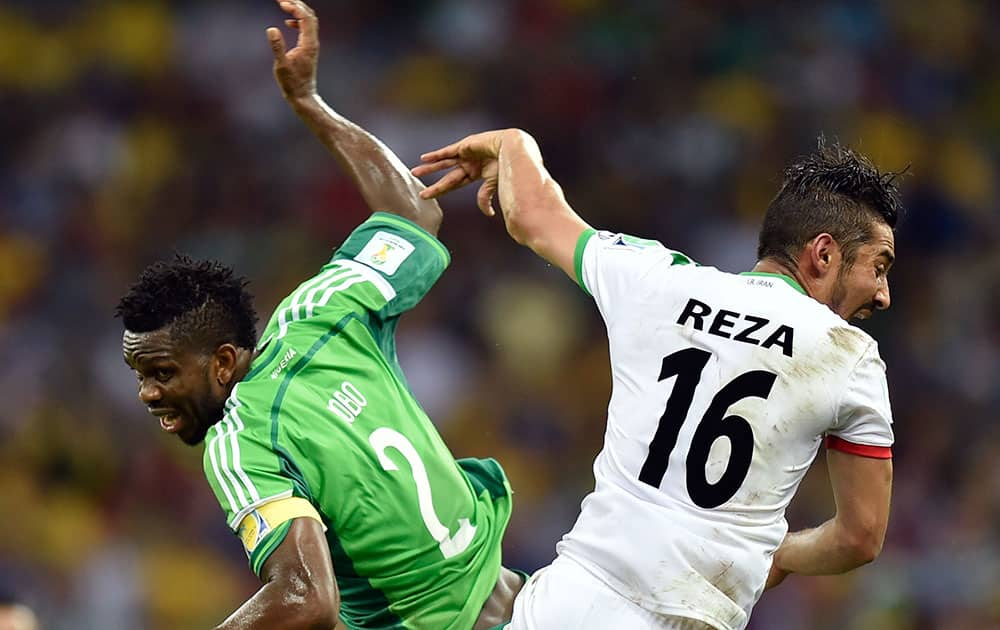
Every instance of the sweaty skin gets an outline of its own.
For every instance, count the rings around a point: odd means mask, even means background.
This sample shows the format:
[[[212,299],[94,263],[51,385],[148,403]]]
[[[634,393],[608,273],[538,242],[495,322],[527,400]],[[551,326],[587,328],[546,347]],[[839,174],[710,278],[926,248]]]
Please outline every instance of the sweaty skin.
[[[210,354],[194,351],[177,342],[168,326],[154,331],[141,333],[126,331],[123,336],[123,352],[125,363],[136,372],[139,397],[151,414],[159,418],[161,429],[175,434],[188,445],[195,445],[203,441],[208,431],[223,415],[224,404],[233,386],[247,373],[252,357],[252,351],[225,343]]]

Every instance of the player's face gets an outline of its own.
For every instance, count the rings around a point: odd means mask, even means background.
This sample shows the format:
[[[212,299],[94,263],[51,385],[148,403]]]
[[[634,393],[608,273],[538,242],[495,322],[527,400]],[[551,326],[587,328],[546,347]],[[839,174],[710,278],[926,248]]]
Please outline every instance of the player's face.
[[[139,397],[150,413],[158,417],[162,430],[175,434],[188,445],[196,445],[204,439],[210,427],[221,419],[228,391],[215,380],[212,367],[214,356],[189,350],[174,342],[167,327],[155,331],[143,333],[124,332],[123,349],[125,361],[136,373]]]
[[[893,232],[886,224],[879,222],[874,225],[874,236],[870,241],[859,248],[852,265],[841,267],[831,301],[833,310],[846,320],[855,319],[865,319],[871,316],[875,310],[884,310],[890,307],[890,296],[888,280],[888,272],[895,258]]]

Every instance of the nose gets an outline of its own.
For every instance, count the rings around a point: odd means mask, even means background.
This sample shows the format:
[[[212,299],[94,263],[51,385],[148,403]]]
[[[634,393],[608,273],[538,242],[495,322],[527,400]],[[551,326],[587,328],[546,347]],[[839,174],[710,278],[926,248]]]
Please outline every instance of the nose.
[[[139,386],[139,398],[144,404],[148,405],[161,399],[162,397],[162,389],[151,379],[143,379]]]
[[[888,281],[886,281],[880,285],[874,297],[874,305],[879,310],[885,310],[889,308],[891,301]]]

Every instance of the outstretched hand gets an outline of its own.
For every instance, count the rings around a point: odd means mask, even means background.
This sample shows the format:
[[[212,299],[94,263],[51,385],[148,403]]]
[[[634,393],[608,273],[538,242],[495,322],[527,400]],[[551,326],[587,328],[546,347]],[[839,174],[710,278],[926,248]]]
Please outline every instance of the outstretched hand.
[[[412,169],[413,175],[420,177],[439,171],[448,170],[439,180],[421,192],[420,196],[425,199],[434,198],[479,180],[484,180],[477,194],[477,204],[481,211],[488,216],[495,216],[492,200],[498,190],[499,157],[505,130],[498,130],[471,135],[457,142],[437,150],[421,155],[422,164]]]
[[[277,0],[279,7],[293,18],[285,20],[285,24],[299,32],[296,46],[287,52],[282,32],[276,27],[269,27],[266,32],[274,57],[273,72],[286,100],[306,98],[316,95],[316,75],[319,51],[318,20],[313,10],[301,0]]]

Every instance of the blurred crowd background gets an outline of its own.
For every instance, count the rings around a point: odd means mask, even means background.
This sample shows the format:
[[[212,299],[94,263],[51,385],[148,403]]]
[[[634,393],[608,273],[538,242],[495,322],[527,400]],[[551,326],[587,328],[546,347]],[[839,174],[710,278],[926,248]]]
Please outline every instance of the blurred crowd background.
[[[319,90],[332,106],[377,134],[410,165],[423,152],[485,128],[517,126],[532,132],[572,205],[593,225],[660,240],[703,263],[738,272],[753,266],[757,227],[786,162],[813,149],[820,133],[858,149],[884,169],[904,170],[907,213],[898,228],[891,311],[863,324],[878,340],[886,362],[896,422],[894,506],[884,553],[875,564],[841,578],[791,578],[757,605],[753,630],[845,629],[908,630],[1000,628],[1000,249],[1000,198],[997,187],[1000,116],[1000,4],[967,0],[797,2],[610,0],[315,1],[323,35]],[[271,2],[5,0],[0,7],[0,533],[0,587],[35,607],[45,629],[201,629],[221,620],[258,586],[202,475],[200,452],[161,432],[136,399],[134,378],[122,361],[114,304],[143,266],[176,250],[229,262],[250,279],[263,321],[284,295],[318,268],[368,210],[334,162],[285,106],[273,81],[264,29],[284,16]],[[590,300],[569,281],[508,239],[499,221],[485,219],[465,193],[446,198],[442,239],[453,253],[452,266],[426,300],[400,324],[399,352],[413,388],[457,456],[494,456],[502,462],[516,491],[514,514],[505,543],[505,564],[531,570],[548,563],[593,482],[591,463],[600,447],[610,386],[605,330]],[[787,516],[793,528],[821,523],[834,512],[821,452]]]

